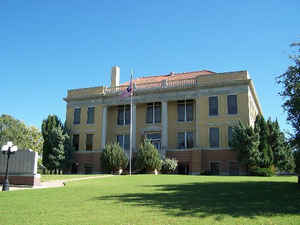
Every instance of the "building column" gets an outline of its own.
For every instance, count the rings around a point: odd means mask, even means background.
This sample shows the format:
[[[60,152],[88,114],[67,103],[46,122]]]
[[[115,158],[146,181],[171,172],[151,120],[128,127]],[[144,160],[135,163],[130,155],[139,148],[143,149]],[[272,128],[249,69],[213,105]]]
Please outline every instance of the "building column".
[[[101,150],[104,149],[106,142],[106,138],[107,122],[107,110],[108,106],[104,105],[102,108],[102,129],[101,144]]]
[[[161,147],[164,151],[165,150],[168,148],[168,102],[166,101],[162,101],[162,130]]]
[[[195,100],[196,105],[195,103],[196,109],[195,115],[197,116],[195,116],[196,122],[195,120],[196,124],[196,132],[195,136],[196,142],[196,146],[194,147],[200,147],[200,100],[201,99],[197,98]]]
[[[132,114],[133,119],[132,124],[132,148],[133,152],[136,151],[136,104],[133,103],[132,105],[133,109],[132,113],[133,115]]]

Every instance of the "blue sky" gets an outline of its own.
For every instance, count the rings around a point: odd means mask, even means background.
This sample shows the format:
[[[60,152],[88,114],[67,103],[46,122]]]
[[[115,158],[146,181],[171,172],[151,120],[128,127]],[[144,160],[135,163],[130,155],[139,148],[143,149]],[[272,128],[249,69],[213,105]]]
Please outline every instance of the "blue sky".
[[[130,68],[134,69],[136,76],[157,75],[173,72],[185,72],[205,69],[220,72],[248,70],[255,84],[265,117],[277,118],[283,130],[290,129],[286,122],[286,116],[281,107],[282,99],[277,93],[280,89],[275,82],[275,77],[285,72],[288,66],[292,64],[288,57],[291,52],[289,44],[300,40],[299,22],[300,18],[300,1],[195,1],[140,1],[136,0],[118,1],[79,1],[48,1],[12,0],[0,2],[0,58],[1,96],[0,114],[9,114],[29,125],[34,125],[39,127],[48,114],[57,114],[63,121],[65,118],[66,104],[63,100],[69,89],[110,84],[110,71],[112,66],[119,65],[121,69],[121,82],[128,80],[130,76]]]

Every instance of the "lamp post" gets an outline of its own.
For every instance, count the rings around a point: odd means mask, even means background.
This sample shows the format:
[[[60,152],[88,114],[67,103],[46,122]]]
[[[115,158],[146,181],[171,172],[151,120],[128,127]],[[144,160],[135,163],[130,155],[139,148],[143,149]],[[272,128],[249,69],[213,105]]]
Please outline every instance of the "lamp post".
[[[9,161],[10,155],[15,153],[18,149],[16,145],[12,145],[14,144],[11,142],[7,142],[7,144],[3,146],[1,150],[4,155],[7,154],[7,159],[6,172],[3,184],[2,191],[9,191],[9,187],[8,172]]]

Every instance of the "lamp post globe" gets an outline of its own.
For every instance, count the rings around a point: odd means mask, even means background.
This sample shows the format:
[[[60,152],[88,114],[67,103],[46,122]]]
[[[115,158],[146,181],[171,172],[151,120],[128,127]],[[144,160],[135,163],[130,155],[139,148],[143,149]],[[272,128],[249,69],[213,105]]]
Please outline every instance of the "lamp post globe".
[[[12,145],[14,144],[11,142],[7,142],[7,144],[1,147],[2,154],[7,155],[7,157],[6,170],[3,184],[2,191],[9,191],[9,185],[8,174],[9,160],[10,156],[15,153],[18,149],[16,145]]]

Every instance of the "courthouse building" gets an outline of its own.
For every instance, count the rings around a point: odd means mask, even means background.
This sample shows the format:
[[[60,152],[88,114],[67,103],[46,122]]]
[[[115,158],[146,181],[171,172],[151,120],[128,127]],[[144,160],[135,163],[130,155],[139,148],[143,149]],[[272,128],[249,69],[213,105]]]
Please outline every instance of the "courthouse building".
[[[139,77],[134,79],[133,116],[132,124],[133,130],[133,152],[137,151],[142,141],[146,137],[156,146],[162,156],[175,158],[179,161],[178,173],[195,174],[205,171],[211,171],[217,174],[231,175],[244,174],[246,169],[239,165],[236,152],[230,149],[229,142],[232,136],[232,128],[239,120],[246,124],[253,125],[257,114],[263,114],[255,90],[254,85],[247,71],[240,71],[220,73],[204,70],[191,72],[177,73],[172,73],[165,75]],[[74,155],[75,162],[72,169],[74,173],[98,173],[103,171],[100,161],[101,152],[105,144],[117,141],[127,154],[129,152],[130,114],[130,98],[121,98],[120,96],[129,85],[129,81],[120,85],[120,67],[114,66],[111,72],[111,87],[103,86],[68,90],[68,94],[64,99],[67,103],[67,126],[72,130],[72,141],[76,151]]]

